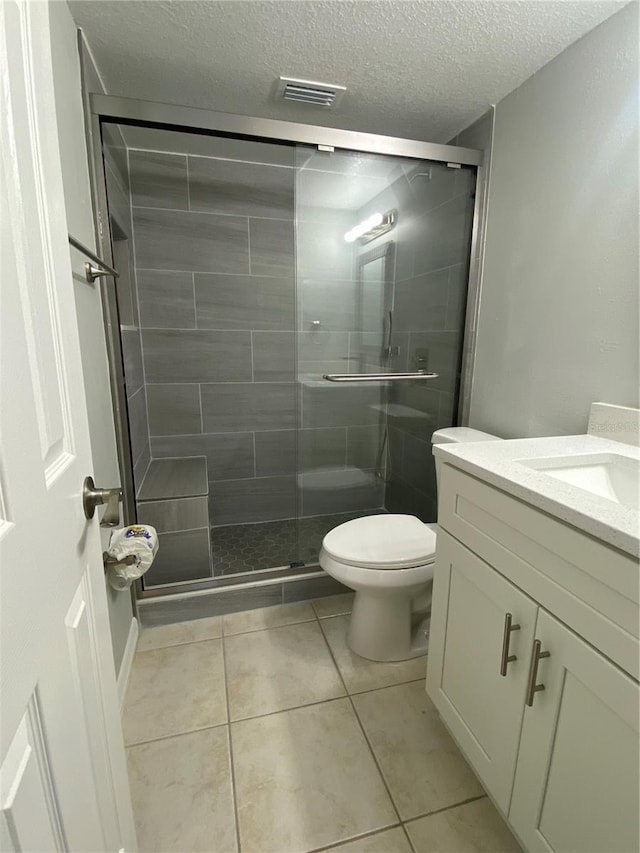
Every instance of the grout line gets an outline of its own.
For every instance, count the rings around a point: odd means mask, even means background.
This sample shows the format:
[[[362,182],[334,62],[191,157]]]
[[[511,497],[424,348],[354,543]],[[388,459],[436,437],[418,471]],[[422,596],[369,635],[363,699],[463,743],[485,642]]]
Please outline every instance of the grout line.
[[[265,631],[308,624],[318,620],[314,615],[312,618],[304,619],[266,628],[254,628],[232,633],[225,633],[223,628],[223,635],[226,639],[235,637],[258,633]],[[288,602],[281,605],[273,605],[276,606],[286,606],[289,604],[294,604],[305,603],[303,602]],[[305,706],[296,706],[300,708]],[[223,614],[226,615],[234,615],[232,614]],[[251,611],[243,611],[247,613]],[[260,716],[267,716],[265,715],[257,715]]]
[[[229,728],[229,723],[225,722],[212,725],[208,725],[186,731],[174,733],[144,740],[133,743],[125,744],[125,749],[129,749],[153,743],[155,743],[180,737],[194,733],[225,727]]]
[[[251,218],[247,216],[247,248],[249,275],[250,276],[252,275],[251,250]]]
[[[412,842],[405,823],[401,825],[405,837],[409,846],[409,848],[412,853],[419,853]]]
[[[250,434],[252,435],[253,457],[253,479],[257,478],[257,463],[256,440],[256,432],[255,430]]]
[[[241,849],[240,840],[236,786],[235,777],[235,767],[233,749],[233,741],[231,729],[231,721],[227,672],[226,650],[223,635],[222,640],[223,674],[227,717],[229,723],[228,729],[229,757],[231,784],[233,803],[236,844],[238,853]]]
[[[396,828],[402,828],[402,824],[398,822],[382,827],[377,828],[368,832],[348,837],[319,848],[314,848],[307,853],[321,853],[332,850],[345,844],[368,838],[382,833],[388,830]]]
[[[222,381],[206,379],[180,380],[176,380],[172,379],[167,381],[152,380],[147,382],[141,387],[152,386],[183,385],[205,384],[210,385],[243,385],[250,386],[254,384],[265,385],[279,385],[294,386],[296,383],[289,381],[277,381],[265,380],[254,383],[250,380],[238,380]],[[286,430],[293,431],[295,427],[281,427],[273,431],[282,431]],[[335,427],[323,427],[319,429],[333,428]],[[227,430],[223,432],[235,432],[232,430]],[[312,427],[307,427],[307,429],[315,429]],[[193,329],[183,331],[194,331]],[[240,430],[246,432],[251,430]],[[270,430],[260,430],[264,432]],[[367,426],[367,424],[362,425]]]
[[[419,279],[431,276],[432,275],[449,270],[449,271],[460,268],[462,265],[461,261],[445,266],[427,270],[420,273],[403,278],[396,281],[396,285],[408,285],[415,279]]]
[[[265,714],[260,714],[247,717],[231,720],[230,724],[237,724],[257,720],[276,715],[284,714],[295,711],[344,700],[348,698],[348,695],[339,695],[308,703],[269,712]]]
[[[479,800],[487,798],[488,794],[485,793],[472,797],[435,810],[420,814],[414,817],[408,818],[404,822],[404,824],[411,823],[418,820],[448,811]]]
[[[397,687],[423,682],[425,681],[425,676],[422,677],[399,682],[381,687],[371,688],[359,691],[354,691],[348,695],[355,696],[359,696],[379,691],[391,689]],[[326,618],[334,618],[332,617],[323,617]]]
[[[336,427],[309,427],[298,430],[290,427],[286,427],[273,429],[260,429],[255,431],[272,433],[283,432],[315,432],[338,431],[346,430],[346,426],[340,426]],[[218,436],[231,435],[235,436],[241,434],[247,435],[254,431],[248,429],[236,431],[227,430],[222,432],[208,432],[207,435],[213,435]],[[147,383],[148,387],[159,386],[165,387],[171,385],[194,384],[231,384],[229,383],[211,383],[207,382],[203,383],[190,382],[186,383],[178,382],[170,382],[166,383],[156,382]],[[181,433],[179,437],[191,437],[200,435],[200,433]],[[150,437],[168,437],[161,434],[156,436],[155,434]],[[418,439],[425,444],[429,442]],[[344,513],[330,513],[331,515]],[[357,426],[370,426],[368,425],[354,425]],[[241,384],[252,384],[250,383],[238,383]],[[174,458],[184,458],[179,456]],[[162,458],[171,458],[169,457],[159,457]],[[281,384],[279,383],[270,383],[273,384]],[[136,393],[141,389],[137,389]]]
[[[206,642],[210,642],[214,640],[222,640],[222,635],[219,637],[205,637],[203,638],[190,640],[186,642],[174,642],[167,645],[154,646],[149,648],[142,649],[138,648],[135,654],[141,654],[158,650],[165,649],[182,647],[188,645],[193,645]],[[166,627],[162,625],[152,626],[142,629],[148,631],[157,628]],[[211,618],[222,618],[221,616],[219,617],[208,617]]]
[[[199,270],[193,270],[158,268],[141,267],[136,267],[138,272],[184,273],[211,276],[247,278],[269,278],[282,280],[282,276],[265,274],[261,273],[257,274],[245,273],[221,272],[214,270],[207,271]],[[340,282],[344,280],[339,279],[335,281]]]
[[[397,818],[397,822],[400,823],[401,819],[399,812],[379,763],[356,709],[351,695],[348,690],[341,671],[327,638],[320,619],[317,619],[323,636],[330,655],[346,691],[351,707],[369,750],[389,798]]]
[[[276,163],[272,163],[256,160],[249,160],[226,156],[185,152],[184,153],[173,150],[150,148],[131,147],[126,150],[141,154],[165,154],[170,156],[183,157],[188,157],[211,160],[219,160],[225,162],[248,164],[263,167],[296,170],[304,167]],[[287,147],[286,143],[266,143],[269,144],[284,145]],[[321,171],[319,170],[307,169],[307,171]],[[163,133],[166,131],[162,130],[159,132]],[[342,173],[331,173],[334,174],[344,174]]]
[[[156,534],[160,537],[171,536],[185,532],[191,532],[199,530],[208,530],[210,526],[206,525],[205,526],[193,527],[186,528],[186,527],[177,530],[165,531]],[[138,500],[138,504],[143,504],[155,502],[159,501],[148,501],[143,498]],[[190,497],[184,498],[177,497],[168,500],[186,500],[191,499]],[[198,498],[205,497],[205,495],[201,496],[194,496]]]
[[[346,426],[341,429],[344,429],[345,448],[344,455],[344,465],[346,469],[348,466],[348,460],[349,456],[348,452],[349,442],[349,435],[350,427]]]
[[[194,311],[194,330],[198,330],[198,320],[196,304],[196,296],[195,277],[195,273],[191,272],[192,282],[193,305]]]
[[[203,405],[202,400],[202,383],[198,383],[197,382],[200,413],[200,418],[201,434],[205,434],[204,427]],[[207,471],[207,479],[208,477],[208,469]]]
[[[219,327],[198,326],[198,325],[182,327],[174,326],[150,326],[144,325],[139,327],[141,331],[156,331],[165,332],[169,331],[190,332],[198,331],[203,332],[230,332],[235,334],[252,331],[251,329],[245,328]],[[282,328],[263,328],[253,330],[259,332],[297,334],[302,334],[294,329]],[[121,326],[121,331],[137,331],[138,327],[134,326],[130,327],[125,327]],[[434,330],[439,333],[447,330]]]
[[[284,216],[258,216],[251,214],[250,216],[240,213],[226,213],[222,211],[214,210],[193,210],[182,208],[177,208],[149,205],[132,205],[133,211],[155,211],[183,213],[210,216],[214,216],[229,219],[253,219],[262,221],[295,222],[295,220]]]
[[[186,177],[187,199],[187,210],[191,212],[191,199],[190,188],[189,165],[189,159],[188,155],[182,155],[185,159]]]
[[[359,716],[351,695],[348,696],[355,716],[372,756],[390,800],[394,810],[398,818],[398,822],[401,822],[401,817],[388,783],[379,762],[364,726]]]

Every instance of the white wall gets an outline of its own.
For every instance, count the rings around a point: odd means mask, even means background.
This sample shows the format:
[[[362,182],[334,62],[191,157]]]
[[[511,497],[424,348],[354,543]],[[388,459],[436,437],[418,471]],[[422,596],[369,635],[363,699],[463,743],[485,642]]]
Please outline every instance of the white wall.
[[[70,233],[90,248],[95,249],[94,229],[85,138],[80,69],[76,27],[66,2],[50,2],[49,7],[56,106],[67,220]],[[108,366],[99,287],[88,285],[83,274],[84,257],[72,249],[76,307],[80,338],[94,469],[91,473],[97,485],[108,488],[120,483],[109,382]],[[116,592],[107,585],[111,636],[116,672],[119,672],[133,615],[129,592]]]
[[[469,425],[507,437],[585,433],[590,402],[598,400],[638,407],[639,382],[638,359],[638,5],[629,5],[574,44],[499,103],[496,107],[483,281]]]

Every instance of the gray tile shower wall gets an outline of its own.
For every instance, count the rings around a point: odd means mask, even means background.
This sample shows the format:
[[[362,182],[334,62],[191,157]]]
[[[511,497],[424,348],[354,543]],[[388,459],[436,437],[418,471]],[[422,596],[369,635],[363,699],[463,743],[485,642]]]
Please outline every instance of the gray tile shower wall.
[[[354,224],[354,210],[344,210],[344,180],[338,160],[331,165],[325,158],[297,163],[295,148],[229,140],[214,140],[205,148],[188,136],[156,132],[158,151],[130,150],[129,155],[133,229],[146,399],[152,459],[204,455],[208,464],[210,520],[215,525],[274,520],[332,510],[327,471],[351,471],[353,476],[336,480],[346,510],[374,508],[382,503],[380,482],[370,475],[379,460],[383,423],[381,388],[341,388],[317,382],[322,372],[346,372],[376,365],[383,338],[371,330],[380,319],[376,306],[362,306],[354,276],[353,247],[344,241],[344,232]],[[335,183],[335,205],[316,204],[317,188]],[[365,175],[359,180],[369,186],[385,186],[387,178]],[[302,381],[296,384],[296,365]]]
[[[148,408],[151,454],[153,458],[205,456],[208,468],[210,521],[214,525],[287,518],[295,515],[295,464],[290,438],[296,426],[294,245],[293,234],[295,173],[292,148],[224,139],[223,156],[198,156],[198,148],[187,144],[175,153],[134,150],[129,155],[143,359]],[[166,136],[161,135],[158,147],[166,147]],[[189,138],[178,136],[172,142],[180,144]]]
[[[196,327],[193,293],[193,277],[191,273],[184,272],[138,271],[136,276],[140,311],[144,327],[159,329],[167,328],[192,329]]]

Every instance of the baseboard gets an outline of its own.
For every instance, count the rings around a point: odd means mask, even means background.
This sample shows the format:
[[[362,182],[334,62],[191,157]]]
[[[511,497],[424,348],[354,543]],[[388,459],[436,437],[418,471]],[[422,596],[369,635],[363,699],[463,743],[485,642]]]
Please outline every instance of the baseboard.
[[[122,709],[128,684],[138,640],[139,630],[138,620],[134,617],[131,621],[126,644],[117,678],[117,689],[120,709]]]

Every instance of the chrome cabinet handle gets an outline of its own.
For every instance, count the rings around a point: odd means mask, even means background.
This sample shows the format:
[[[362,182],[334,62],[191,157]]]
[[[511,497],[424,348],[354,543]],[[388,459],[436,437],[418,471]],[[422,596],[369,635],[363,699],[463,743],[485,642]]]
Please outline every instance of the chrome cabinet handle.
[[[510,637],[512,632],[520,630],[521,626],[518,624],[512,624],[512,613],[506,613],[504,623],[503,637],[500,670],[500,676],[507,676],[507,668],[509,663],[517,660],[517,656],[509,654]]]
[[[115,527],[119,522],[119,503],[122,498],[122,491],[120,488],[102,489],[96,488],[92,477],[89,476],[84,479],[82,495],[84,514],[87,519],[92,519],[95,513],[95,507],[106,504],[106,509],[103,517],[100,523],[101,527]]]
[[[542,645],[541,641],[536,639],[534,642],[528,679],[526,705],[532,707],[536,691],[537,692],[545,690],[545,684],[537,684],[538,669],[539,661],[542,659],[551,657],[550,652],[546,651],[542,651]]]

